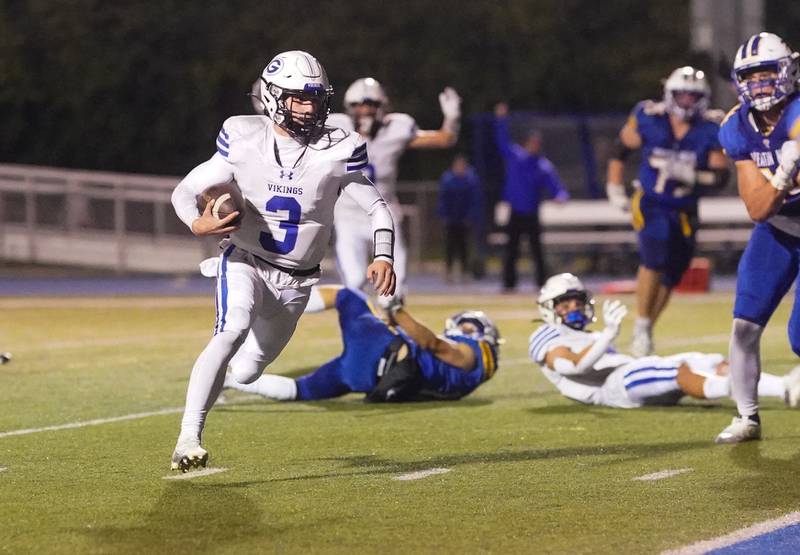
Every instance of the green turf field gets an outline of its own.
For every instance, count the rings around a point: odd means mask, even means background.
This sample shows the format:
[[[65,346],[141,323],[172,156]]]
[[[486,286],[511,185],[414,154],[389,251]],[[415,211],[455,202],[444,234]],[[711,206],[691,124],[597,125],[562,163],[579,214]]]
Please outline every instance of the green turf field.
[[[482,308],[496,319],[507,341],[494,379],[460,402],[386,406],[364,405],[356,395],[329,402],[281,404],[230,394],[231,403],[213,409],[204,439],[214,466],[228,471],[190,480],[166,481],[188,374],[213,325],[212,299],[1,299],[0,347],[15,354],[12,363],[0,369],[0,433],[170,409],[161,414],[93,426],[0,437],[0,530],[0,553],[252,553],[361,552],[651,553],[712,537],[800,508],[799,415],[776,402],[763,403],[764,441],[736,446],[714,446],[711,441],[733,416],[732,402],[625,411],[582,406],[561,398],[526,357],[527,338],[534,326],[532,300],[522,296],[410,297],[409,308],[436,329],[456,308]],[[726,351],[731,299],[729,295],[677,296],[657,330],[657,345],[664,354],[690,350]],[[306,315],[292,341],[272,370],[288,374],[312,367],[338,352],[340,344],[334,313]],[[766,331],[762,349],[768,371],[783,375],[797,362],[786,340],[787,300]],[[662,470],[692,470],[660,481],[637,481],[633,478]],[[411,481],[394,480],[400,474],[437,468],[450,471]],[[631,322],[625,322],[621,345],[626,345]]]

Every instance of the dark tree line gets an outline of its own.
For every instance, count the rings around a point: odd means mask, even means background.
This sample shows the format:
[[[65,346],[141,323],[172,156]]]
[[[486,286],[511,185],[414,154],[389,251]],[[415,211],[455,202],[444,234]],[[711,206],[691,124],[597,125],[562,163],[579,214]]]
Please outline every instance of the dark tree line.
[[[660,94],[660,80],[679,63],[701,62],[688,51],[688,0],[668,1],[612,0],[600,3],[586,0],[509,0],[505,2],[421,1],[373,2],[189,1],[7,0],[0,2],[0,161],[136,172],[181,174],[213,152],[213,143],[220,124],[229,115],[249,112],[248,88],[272,55],[285,49],[307,49],[323,62],[338,93],[333,105],[338,109],[346,86],[357,77],[371,74],[384,82],[397,109],[414,114],[423,128],[441,124],[436,95],[446,83],[455,86],[464,98],[464,113],[488,110],[499,99],[509,100],[514,108],[548,111],[624,111],[642,98]],[[799,2],[769,2],[767,12],[776,32],[798,36]],[[406,177],[432,177],[430,157],[407,164]],[[433,158],[437,174],[444,158]]]

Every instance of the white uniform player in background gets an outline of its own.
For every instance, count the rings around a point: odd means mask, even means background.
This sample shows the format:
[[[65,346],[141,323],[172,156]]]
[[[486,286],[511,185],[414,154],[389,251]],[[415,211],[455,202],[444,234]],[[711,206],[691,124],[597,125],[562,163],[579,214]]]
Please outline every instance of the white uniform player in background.
[[[460,119],[460,98],[454,89],[448,87],[438,96],[444,120],[440,130],[419,130],[413,116],[402,113],[388,113],[389,101],[380,83],[371,77],[358,79],[345,92],[344,105],[347,113],[330,114],[329,124],[350,131],[357,131],[367,142],[370,160],[366,172],[390,207],[396,227],[394,251],[394,268],[397,275],[398,294],[403,295],[407,263],[407,254],[404,240],[400,231],[402,215],[395,189],[398,172],[398,160],[406,149],[441,149],[453,146],[458,138]],[[335,220],[337,265],[344,285],[349,288],[361,289],[364,284],[364,274],[368,259],[371,237],[369,231],[369,224],[364,213],[351,198],[344,197],[337,203]]]
[[[577,276],[566,273],[549,278],[542,289],[538,299],[540,314],[545,323],[529,337],[529,355],[540,367],[544,375],[566,397],[582,403],[621,408],[634,408],[649,405],[674,405],[686,395],[702,399],[716,399],[730,396],[730,380],[727,374],[727,364],[721,354],[685,353],[665,357],[651,356],[636,358],[616,352],[613,343],[619,332],[621,323],[628,310],[619,300],[605,302],[603,308],[605,328],[597,333],[585,329],[594,319],[594,301]],[[794,372],[785,378],[763,373],[759,387],[760,395],[779,397],[794,407],[800,403],[800,373]]]
[[[180,435],[172,459],[172,468],[184,471],[206,465],[208,454],[200,445],[206,416],[221,390],[228,365],[234,378],[243,384],[256,380],[287,344],[306,305],[323,302],[310,293],[319,276],[319,264],[329,243],[337,197],[346,195],[363,214],[374,242],[372,262],[364,272],[381,296],[394,294],[395,279],[392,267],[394,228],[390,211],[374,185],[361,173],[368,164],[367,145],[359,134],[325,126],[332,89],[323,68],[313,56],[299,50],[278,54],[263,70],[259,95],[264,107],[264,115],[230,117],[225,122],[216,141],[217,153],[189,173],[174,190],[172,201],[178,215],[196,235],[231,235],[220,243],[224,252],[215,264],[217,280],[216,306],[217,315],[214,335],[192,369]],[[240,227],[230,225],[237,212],[221,220],[213,217],[211,201],[202,215],[196,208],[195,196],[210,186],[231,181],[235,179],[248,204]]]

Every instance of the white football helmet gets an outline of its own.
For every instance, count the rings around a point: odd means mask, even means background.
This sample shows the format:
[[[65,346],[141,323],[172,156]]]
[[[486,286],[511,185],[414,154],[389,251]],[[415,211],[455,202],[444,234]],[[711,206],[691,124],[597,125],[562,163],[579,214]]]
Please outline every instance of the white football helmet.
[[[553,325],[563,324],[574,329],[582,329],[591,322],[595,321],[594,310],[595,301],[578,277],[570,273],[562,273],[549,278],[541,289],[537,301],[541,318],[547,323]],[[561,301],[573,297],[580,298],[584,303],[583,309],[571,312],[562,317],[556,313],[555,306]]]
[[[346,91],[344,97],[344,103],[346,111],[349,115],[354,116],[354,109],[356,105],[366,103],[372,103],[376,105],[377,111],[376,118],[379,122],[385,114],[385,110],[388,103],[388,98],[381,84],[375,79],[371,77],[367,77],[358,79],[351,84]]]
[[[798,64],[799,53],[793,51],[781,38],[774,34],[763,32],[752,36],[740,46],[735,57],[732,74],[741,102],[745,105],[760,111],[766,111],[779,103],[786,97],[796,92],[800,71]],[[777,77],[755,80],[748,77],[758,71],[774,71]],[[760,92],[766,87],[771,87],[773,91],[769,94]]]
[[[708,81],[704,72],[689,66],[685,66],[676,69],[672,72],[664,83],[664,101],[668,112],[687,121],[701,115],[708,109],[711,91]],[[676,96],[679,93],[689,93],[695,101],[689,105],[680,102]]]
[[[499,345],[503,342],[498,329],[483,311],[468,310],[457,313],[446,319],[444,334],[448,337],[453,337],[457,336],[470,337],[474,339],[483,339],[495,346]],[[470,323],[478,330],[473,333],[467,334],[460,328],[463,323]]]
[[[334,94],[323,66],[311,54],[296,50],[279,53],[268,63],[261,75],[260,98],[264,105],[264,112],[277,124],[298,140],[308,143],[316,139],[323,129],[329,110],[330,97]],[[292,113],[286,103],[287,97],[296,97],[302,100],[313,102],[315,110],[304,114]]]

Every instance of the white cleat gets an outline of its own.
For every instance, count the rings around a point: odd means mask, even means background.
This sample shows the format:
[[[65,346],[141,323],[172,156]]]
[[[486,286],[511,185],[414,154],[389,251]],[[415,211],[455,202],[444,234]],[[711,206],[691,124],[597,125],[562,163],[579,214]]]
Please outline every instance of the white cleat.
[[[12,358],[12,356],[10,352],[2,352],[4,353],[0,353],[0,365],[5,364],[10,362]]]
[[[788,406],[792,408],[798,408],[800,405],[800,366],[796,366],[791,372],[783,377],[785,389],[785,401]]]
[[[630,354],[637,358],[651,355],[654,351],[654,346],[652,336],[647,332],[642,331],[634,334],[630,347]]]
[[[720,444],[731,444],[751,440],[759,440],[761,437],[761,425],[745,417],[734,417],[731,424],[722,431],[718,435],[715,439],[715,443]]]
[[[200,446],[199,441],[179,441],[172,455],[171,470],[179,470],[184,473],[194,470],[206,467],[208,460],[208,452]]]

